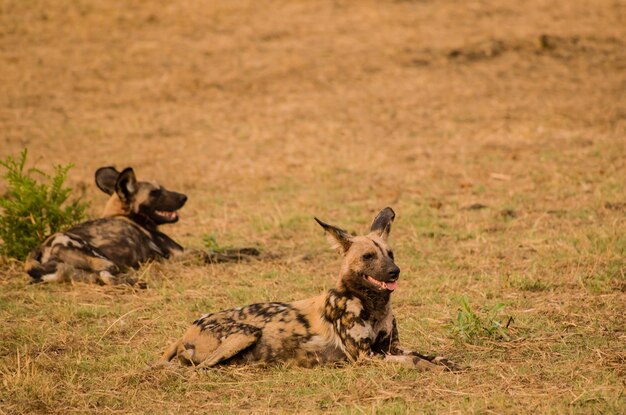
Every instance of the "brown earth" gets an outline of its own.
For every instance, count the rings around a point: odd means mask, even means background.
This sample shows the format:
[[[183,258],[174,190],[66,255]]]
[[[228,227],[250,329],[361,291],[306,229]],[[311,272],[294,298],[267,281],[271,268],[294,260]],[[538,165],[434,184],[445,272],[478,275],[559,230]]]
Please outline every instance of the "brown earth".
[[[625,413],[626,269],[626,2],[618,0],[494,1],[167,1],[5,0],[0,3],[0,158],[28,149],[32,164],[47,170],[54,164],[75,163],[70,182],[98,215],[105,199],[93,185],[93,171],[103,165],[134,166],[140,178],[153,178],[190,196],[181,222],[167,230],[186,246],[201,247],[204,235],[212,235],[223,245],[255,245],[276,258],[231,265],[151,264],[138,271],[152,285],[147,291],[82,285],[30,286],[16,263],[2,265],[0,299],[0,413],[53,413],[304,412]],[[473,368],[463,374],[423,374],[379,364],[340,368],[236,368],[198,374],[186,369],[147,371],[147,364],[200,313],[250,302],[304,298],[332,286],[338,263],[311,216],[362,232],[377,210],[389,204],[398,214],[391,241],[404,274],[394,301],[402,340],[408,347],[446,355]],[[483,314],[495,304],[505,303],[504,315],[514,317],[507,340],[487,338],[475,346],[459,339],[447,325],[456,318],[462,295]]]

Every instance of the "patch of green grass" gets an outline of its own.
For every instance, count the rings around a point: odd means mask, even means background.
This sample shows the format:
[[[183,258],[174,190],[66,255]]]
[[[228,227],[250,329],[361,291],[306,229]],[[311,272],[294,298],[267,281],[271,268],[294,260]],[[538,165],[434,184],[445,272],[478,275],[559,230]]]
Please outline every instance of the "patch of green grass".
[[[510,340],[508,333],[508,323],[500,314],[506,306],[502,303],[497,303],[486,312],[482,313],[476,311],[471,308],[467,297],[462,297],[460,301],[460,307],[455,318],[449,325],[449,329],[452,335],[456,337],[463,342],[471,344],[481,344],[485,339],[494,340],[502,340],[506,341]]]
[[[265,233],[274,230],[275,221],[273,219],[263,215],[258,215],[254,214],[250,219],[250,225],[255,232]]]
[[[622,259],[618,259],[610,261],[595,272],[582,275],[581,280],[582,284],[592,293],[604,293],[614,291],[623,291],[626,287],[626,261]]]
[[[518,276],[508,278],[510,286],[519,290],[523,291],[534,292],[538,292],[550,290],[553,286],[551,284],[538,278],[530,277]]]
[[[282,220],[279,224],[280,228],[284,230],[296,231],[300,231],[306,227],[310,223],[312,219],[311,217],[307,215],[297,214],[293,214]]]

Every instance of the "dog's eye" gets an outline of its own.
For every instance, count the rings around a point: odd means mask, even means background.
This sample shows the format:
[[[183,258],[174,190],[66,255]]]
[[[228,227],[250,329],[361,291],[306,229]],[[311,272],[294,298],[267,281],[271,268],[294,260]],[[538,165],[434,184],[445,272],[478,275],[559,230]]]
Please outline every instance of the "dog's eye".
[[[392,251],[388,251],[388,252],[389,259],[390,257],[393,261],[394,259],[394,253]]]
[[[154,197],[158,197],[161,193],[161,189],[154,189],[150,191],[150,196]]]
[[[372,260],[375,256],[375,254],[370,252],[371,253],[367,253],[362,256],[363,260],[368,261],[368,260]]]

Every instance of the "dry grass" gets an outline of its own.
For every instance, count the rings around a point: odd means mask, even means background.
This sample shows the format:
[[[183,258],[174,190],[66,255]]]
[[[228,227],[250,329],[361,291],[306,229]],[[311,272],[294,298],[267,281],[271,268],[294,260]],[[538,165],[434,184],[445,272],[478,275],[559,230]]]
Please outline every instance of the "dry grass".
[[[39,167],[74,161],[71,183],[92,203],[94,216],[105,201],[93,184],[93,173],[100,165],[134,166],[140,177],[152,177],[191,196],[182,221],[170,232],[186,246],[201,246],[203,234],[214,234],[221,244],[256,245],[277,255],[275,259],[231,265],[153,264],[139,270],[152,285],[147,291],[80,285],[29,286],[17,263],[3,263],[0,279],[0,413],[162,413],[203,412],[492,413],[626,413],[625,293],[626,221],[626,4],[618,1],[349,1],[146,1],[4,0],[0,2],[0,157],[16,153],[26,145]],[[472,367],[467,373],[436,375],[374,364],[340,368],[230,368],[197,374],[185,369],[153,371],[146,367],[199,313],[253,301],[302,299],[332,286],[338,263],[311,215],[360,231],[387,204],[399,214],[392,241],[403,275],[394,303],[403,343],[416,349],[441,353]],[[458,342],[446,326],[454,317],[463,294],[478,311],[505,302],[504,314],[514,316],[509,341],[487,340],[476,346]]]

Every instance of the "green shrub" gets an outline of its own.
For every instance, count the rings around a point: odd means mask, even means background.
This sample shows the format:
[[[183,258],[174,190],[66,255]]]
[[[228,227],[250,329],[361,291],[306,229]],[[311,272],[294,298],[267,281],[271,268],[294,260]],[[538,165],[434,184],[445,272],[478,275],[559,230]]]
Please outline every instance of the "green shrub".
[[[2,242],[0,246],[0,255],[23,260],[31,250],[35,248],[48,235],[66,228],[84,219],[87,203],[76,201],[66,204],[72,189],[64,186],[68,171],[72,168],[72,164],[54,166],[54,175],[50,176],[35,168],[25,169],[27,153],[25,148],[16,159],[9,155],[0,165],[7,170],[3,176],[7,185],[7,193],[0,197],[0,238]],[[44,179],[46,183],[40,183],[34,176]]]
[[[203,242],[206,248],[207,248],[211,251],[219,253],[224,251],[224,247],[223,247],[218,243],[217,238],[215,234],[204,234],[203,237]]]
[[[468,301],[467,297],[463,297],[460,302],[460,306],[456,318],[448,326],[449,330],[460,340],[472,344],[478,344],[482,343],[484,339],[499,340],[509,340],[508,331],[508,325],[513,318],[509,318],[505,326],[499,316],[505,306],[501,303],[496,304],[487,312],[482,315],[471,308]]]

